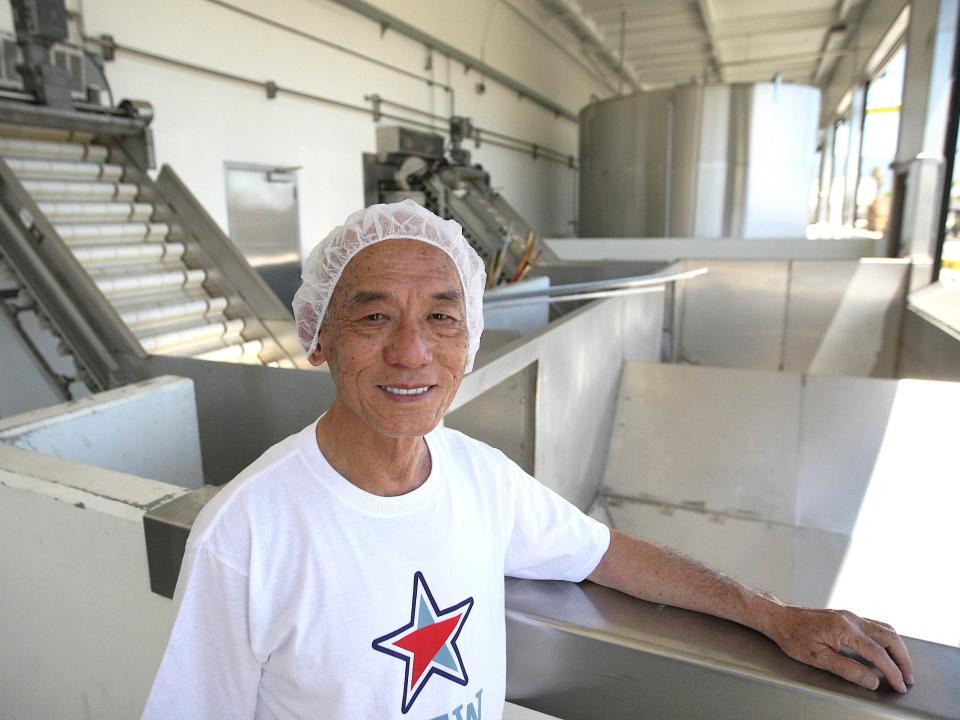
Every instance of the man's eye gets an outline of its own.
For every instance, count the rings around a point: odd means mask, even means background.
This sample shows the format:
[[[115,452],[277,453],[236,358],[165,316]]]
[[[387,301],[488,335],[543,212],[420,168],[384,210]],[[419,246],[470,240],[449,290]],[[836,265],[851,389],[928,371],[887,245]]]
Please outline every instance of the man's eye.
[[[372,321],[378,321],[383,319],[384,315],[381,313],[372,313],[365,316],[363,320]]]

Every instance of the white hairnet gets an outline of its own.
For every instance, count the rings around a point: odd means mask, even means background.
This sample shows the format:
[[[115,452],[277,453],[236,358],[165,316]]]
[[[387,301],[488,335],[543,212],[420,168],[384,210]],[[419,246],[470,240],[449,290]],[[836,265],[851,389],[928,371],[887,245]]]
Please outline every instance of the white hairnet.
[[[455,265],[461,281],[465,304],[465,317],[468,335],[468,350],[465,372],[471,372],[483,328],[483,297],[486,275],[483,261],[465,239],[460,225],[452,220],[444,220],[408,199],[398,203],[373,205],[350,215],[344,224],[335,228],[313,249],[303,266],[301,286],[295,294],[292,305],[297,325],[299,341],[308,356],[317,348],[318,333],[335,288],[347,264],[360,251],[380,241],[391,239],[414,239],[433,245],[447,254]]]

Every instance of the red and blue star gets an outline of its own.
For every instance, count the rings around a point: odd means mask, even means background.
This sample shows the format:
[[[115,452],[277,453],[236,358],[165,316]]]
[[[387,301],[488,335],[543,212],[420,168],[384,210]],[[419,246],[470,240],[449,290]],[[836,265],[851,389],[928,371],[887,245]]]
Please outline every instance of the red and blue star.
[[[417,571],[414,576],[413,598],[409,623],[398,629],[372,641],[373,649],[403,660],[405,664],[405,676],[401,710],[404,714],[408,712],[419,694],[432,676],[438,675],[464,686],[468,685],[468,678],[457,643],[457,639],[475,601],[470,597],[453,606],[440,610],[421,572]]]

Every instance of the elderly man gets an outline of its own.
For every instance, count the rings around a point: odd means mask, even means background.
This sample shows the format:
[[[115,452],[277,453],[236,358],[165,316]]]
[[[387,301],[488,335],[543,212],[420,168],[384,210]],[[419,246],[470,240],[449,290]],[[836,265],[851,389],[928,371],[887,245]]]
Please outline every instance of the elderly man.
[[[472,718],[501,716],[505,694],[504,576],[595,582],[646,600],[700,611],[738,622],[768,635],[789,655],[869,688],[878,688],[878,674],[842,653],[850,650],[871,662],[900,693],[912,682],[908,652],[893,628],[849,613],[791,607],[664,548],[606,529],[536,481],[495,449],[439,425],[477,351],[482,325],[483,265],[455,222],[442,220],[409,200],[356,212],[321,243],[308,258],[294,306],[302,344],[313,365],[328,364],[338,395],[319,420],[268,450],[206,506],[192,529],[176,594],[176,620],[144,714],[150,718]]]

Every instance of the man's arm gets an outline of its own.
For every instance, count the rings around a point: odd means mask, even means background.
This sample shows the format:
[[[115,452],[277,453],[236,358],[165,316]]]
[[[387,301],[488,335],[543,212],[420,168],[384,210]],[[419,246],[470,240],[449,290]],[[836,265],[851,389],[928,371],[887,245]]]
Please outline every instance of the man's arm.
[[[868,689],[876,689],[880,683],[875,673],[861,663],[842,655],[840,651],[851,651],[867,660],[880,670],[894,689],[904,693],[913,682],[910,656],[902,640],[890,625],[861,618],[847,611],[817,610],[785,605],[768,593],[759,592],[680,554],[652,543],[612,530],[609,548],[589,580],[641,599],[705,613],[733,621],[768,635],[789,657],[828,671]]]

